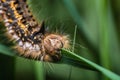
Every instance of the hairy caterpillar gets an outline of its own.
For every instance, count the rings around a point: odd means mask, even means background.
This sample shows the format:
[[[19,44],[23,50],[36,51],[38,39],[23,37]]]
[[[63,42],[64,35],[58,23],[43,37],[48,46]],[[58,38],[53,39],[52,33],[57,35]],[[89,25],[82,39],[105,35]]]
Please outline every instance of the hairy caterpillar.
[[[40,24],[36,21],[28,8],[28,5],[26,4],[26,0],[0,0],[0,14],[1,14],[5,25],[7,30],[7,35],[16,42],[16,44],[15,48],[19,53],[19,54],[24,56],[25,57],[31,58],[43,61],[53,61],[51,62],[59,61],[61,59],[61,55],[60,50],[62,48],[68,48],[69,46],[69,39],[67,35],[62,35],[55,33],[47,33],[45,30],[44,24],[43,22]]]

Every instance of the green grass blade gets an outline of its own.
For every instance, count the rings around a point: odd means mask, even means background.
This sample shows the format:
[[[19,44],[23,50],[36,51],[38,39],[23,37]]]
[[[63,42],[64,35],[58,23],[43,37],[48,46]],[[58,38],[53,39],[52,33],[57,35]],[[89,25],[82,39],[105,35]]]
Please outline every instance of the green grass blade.
[[[37,60],[34,64],[34,68],[36,80],[45,80],[44,65],[44,63],[42,62],[37,62]]]
[[[73,41],[72,52],[74,52],[76,39],[76,34],[77,30],[77,26],[76,24],[75,28]],[[70,71],[68,80],[71,80],[72,68],[72,66],[70,66]]]
[[[100,45],[99,50],[100,48],[100,55],[99,53],[100,57],[100,61],[102,66],[108,69],[111,69],[110,66],[111,68],[110,63],[110,55],[109,57],[110,50],[110,46],[111,42],[110,44],[110,38],[108,38],[112,36],[108,35],[111,33],[110,30],[109,22],[110,24],[109,20],[108,11],[108,6],[109,2],[108,4],[107,0],[101,0],[99,1],[100,0],[96,1],[97,5],[96,3],[97,7],[97,11],[99,16],[98,15],[99,25],[99,32],[100,38],[99,36],[100,40],[99,45]],[[107,78],[103,77],[102,76],[103,80],[109,80]]]
[[[76,34],[77,30],[77,26],[76,24],[75,28],[73,41],[72,52],[74,52],[75,45],[76,41]]]
[[[62,50],[64,53],[64,55],[71,56],[73,57],[71,58],[76,58],[76,59],[81,61],[81,60],[86,63],[93,67],[102,73],[109,78],[113,80],[120,80],[120,76],[110,71],[109,70],[102,67],[89,60],[86,59],[80,56],[79,56],[76,54],[65,49],[62,49]]]

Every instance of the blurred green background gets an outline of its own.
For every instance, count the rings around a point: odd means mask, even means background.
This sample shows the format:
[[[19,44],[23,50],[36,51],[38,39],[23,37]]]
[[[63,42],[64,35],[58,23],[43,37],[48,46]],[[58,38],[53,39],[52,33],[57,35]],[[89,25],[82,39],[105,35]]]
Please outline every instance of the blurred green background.
[[[30,8],[30,9],[35,17],[39,22],[44,21],[47,28],[49,28],[51,32],[55,32],[57,31],[60,33],[64,33],[70,35],[71,43],[72,43],[74,35],[75,30],[75,26],[77,25],[76,40],[75,49],[75,53],[84,57],[116,73],[120,76],[120,64],[119,60],[120,56],[120,8],[120,0],[28,0],[28,4]],[[59,64],[57,63],[41,62],[27,59],[20,57],[13,57],[2,54],[0,54],[0,80],[52,80],[109,80],[98,72],[86,69],[74,66],[75,65],[70,65],[62,63]],[[0,36],[0,43],[8,46],[10,45],[5,44],[6,42],[3,37]],[[74,4],[71,8],[70,4]]]

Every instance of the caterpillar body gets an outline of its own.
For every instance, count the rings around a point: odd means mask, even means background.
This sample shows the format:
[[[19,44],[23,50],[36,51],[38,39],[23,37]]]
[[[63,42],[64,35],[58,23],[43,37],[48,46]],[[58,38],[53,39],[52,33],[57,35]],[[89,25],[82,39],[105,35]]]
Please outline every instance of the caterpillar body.
[[[39,23],[36,21],[28,8],[28,6],[26,2],[26,0],[0,0],[0,15],[2,16],[4,24],[5,24],[7,33],[8,36],[15,41],[16,44],[14,48],[18,51],[19,54],[24,56],[25,57],[39,60],[43,61],[47,61],[54,62],[59,61],[61,58],[61,54],[60,49],[63,48],[68,48],[69,46],[69,39],[67,35],[63,35],[56,33],[48,33],[45,31],[44,22]]]

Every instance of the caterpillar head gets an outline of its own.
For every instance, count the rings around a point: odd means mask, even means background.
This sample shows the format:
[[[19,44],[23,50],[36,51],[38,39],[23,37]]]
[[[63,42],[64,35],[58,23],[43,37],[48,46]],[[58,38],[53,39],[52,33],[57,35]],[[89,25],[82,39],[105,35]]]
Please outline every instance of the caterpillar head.
[[[44,59],[47,60],[49,59],[49,61],[59,61],[61,58],[61,54],[60,49],[63,48],[69,48],[69,40],[68,36],[66,36],[55,34],[50,34],[46,36],[43,41],[46,54],[47,54]]]

